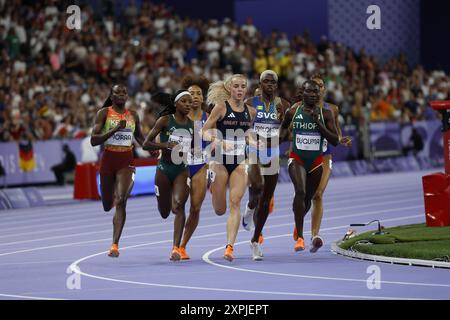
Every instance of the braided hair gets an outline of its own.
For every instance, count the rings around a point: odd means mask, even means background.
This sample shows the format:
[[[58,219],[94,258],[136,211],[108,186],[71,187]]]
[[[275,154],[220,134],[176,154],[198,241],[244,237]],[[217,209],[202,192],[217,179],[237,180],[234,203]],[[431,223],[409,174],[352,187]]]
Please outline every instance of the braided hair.
[[[175,98],[181,93],[187,91],[185,90],[178,90],[175,94],[171,95],[172,94],[164,93],[160,92],[152,96],[152,101],[156,102],[157,103],[163,107],[158,114],[158,118],[168,115],[173,114],[176,112],[176,105]]]

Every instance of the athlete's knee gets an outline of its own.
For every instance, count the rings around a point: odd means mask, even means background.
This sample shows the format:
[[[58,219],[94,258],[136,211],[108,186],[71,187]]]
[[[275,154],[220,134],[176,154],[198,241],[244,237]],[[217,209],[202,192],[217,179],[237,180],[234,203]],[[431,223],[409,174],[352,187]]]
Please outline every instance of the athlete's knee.
[[[324,200],[323,199],[323,195],[324,191],[322,190],[317,190],[312,199],[315,202]]]
[[[125,207],[127,202],[127,197],[122,195],[120,196],[118,196],[115,201],[116,203],[116,207]]]
[[[303,198],[303,200],[306,196],[306,190],[302,187],[295,187],[295,197]]]
[[[172,210],[175,214],[178,214],[180,212],[184,212],[185,205],[185,201],[183,201],[180,199],[176,199],[173,201],[173,205]]]
[[[230,199],[230,208],[235,209],[240,208],[241,202],[242,197],[235,196],[231,196]]]
[[[106,202],[108,203],[103,202],[103,208],[105,212],[109,212],[113,207],[113,203],[111,202]]]
[[[191,205],[190,210],[190,215],[194,217],[195,217],[199,216],[201,207],[200,205]]]
[[[160,214],[163,219],[167,219],[169,217],[171,210],[169,209],[162,209],[160,208],[159,210]]]
[[[225,214],[227,209],[226,202],[225,204],[221,204],[213,203],[214,210],[216,214],[216,215],[221,216]]]

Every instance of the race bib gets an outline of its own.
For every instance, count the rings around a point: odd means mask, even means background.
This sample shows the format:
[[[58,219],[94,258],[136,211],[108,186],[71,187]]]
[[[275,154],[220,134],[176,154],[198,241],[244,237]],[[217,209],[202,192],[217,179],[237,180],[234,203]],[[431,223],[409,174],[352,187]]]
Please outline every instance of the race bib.
[[[225,143],[227,147],[223,146],[223,154],[226,155],[240,156],[245,155],[246,141],[244,140],[239,140],[235,141],[231,140],[224,140],[224,145]]]
[[[321,136],[316,134],[312,135],[307,135],[297,134],[296,137],[296,146],[298,150],[311,151],[319,151],[320,149]]]
[[[190,153],[191,149],[191,143],[192,139],[190,136],[186,136],[178,135],[171,134],[169,137],[169,143],[174,142],[175,142],[180,146],[176,149],[180,148],[179,151],[183,153]]]
[[[202,151],[200,152],[198,152],[190,153],[188,159],[188,165],[197,165],[204,164],[207,162],[206,159],[206,153]]]
[[[254,131],[259,135],[265,138],[269,138],[274,137],[279,135],[279,129],[280,125],[276,124],[255,123],[254,127]]]
[[[133,136],[133,132],[131,131],[118,131],[114,133],[114,135],[109,138],[106,143],[107,145],[118,146],[128,147],[132,145]]]

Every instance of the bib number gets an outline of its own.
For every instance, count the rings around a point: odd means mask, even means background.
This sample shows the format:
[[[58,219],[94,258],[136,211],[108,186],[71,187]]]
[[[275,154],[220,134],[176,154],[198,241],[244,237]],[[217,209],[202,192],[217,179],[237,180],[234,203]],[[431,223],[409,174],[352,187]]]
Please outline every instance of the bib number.
[[[180,150],[179,151],[183,153],[189,153],[191,150],[191,144],[192,138],[190,137],[178,135],[170,135],[168,141],[177,143],[179,145],[176,149],[180,148]]]
[[[195,152],[194,150],[194,153],[191,153],[188,158],[188,165],[196,165],[205,164],[206,162],[206,153],[204,152]]]
[[[132,145],[133,136],[133,132],[129,131],[118,131],[114,133],[114,135],[109,138],[106,143],[107,145],[118,146],[128,147]]]
[[[226,145],[226,149],[224,145],[223,148],[223,154],[226,155],[240,156],[245,155],[246,140],[231,141],[229,140],[224,140],[224,144]]]
[[[259,135],[265,138],[269,138],[274,137],[279,135],[279,125],[271,124],[258,123],[254,125],[254,131]]]
[[[297,134],[296,137],[296,146],[298,150],[311,151],[320,151],[320,147],[321,137],[320,135],[307,135]]]

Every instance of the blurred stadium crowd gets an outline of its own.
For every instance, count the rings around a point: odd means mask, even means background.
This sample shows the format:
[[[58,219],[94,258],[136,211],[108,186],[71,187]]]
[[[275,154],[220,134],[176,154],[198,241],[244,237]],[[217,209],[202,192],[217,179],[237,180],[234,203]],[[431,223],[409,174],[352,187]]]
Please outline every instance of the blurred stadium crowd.
[[[151,101],[151,94],[160,91],[172,93],[179,89],[183,76],[190,73],[203,74],[212,82],[236,73],[246,74],[250,80],[249,96],[257,86],[259,75],[265,69],[275,70],[280,76],[279,94],[291,102],[295,97],[297,87],[313,74],[322,73],[328,90],[327,101],[337,104],[341,111],[341,124],[366,124],[371,121],[395,121],[406,122],[437,118],[438,114],[427,105],[430,100],[450,99],[450,77],[443,72],[425,70],[420,66],[409,66],[404,56],[395,57],[383,64],[365,53],[363,48],[357,53],[342,44],[332,42],[324,38],[316,45],[306,32],[290,39],[282,32],[274,32],[264,37],[249,19],[246,24],[239,26],[229,19],[204,21],[178,17],[166,5],[144,2],[140,8],[131,4],[121,10],[120,15],[114,14],[113,1],[102,1],[103,6],[95,10],[89,6],[81,6],[82,30],[69,30],[66,26],[68,1],[52,1],[0,0],[0,141],[16,141],[25,135],[36,140],[67,138],[82,138],[88,135],[96,112],[106,98],[113,83],[126,83],[129,91],[129,106],[140,113],[145,133],[153,126],[158,109]]]

